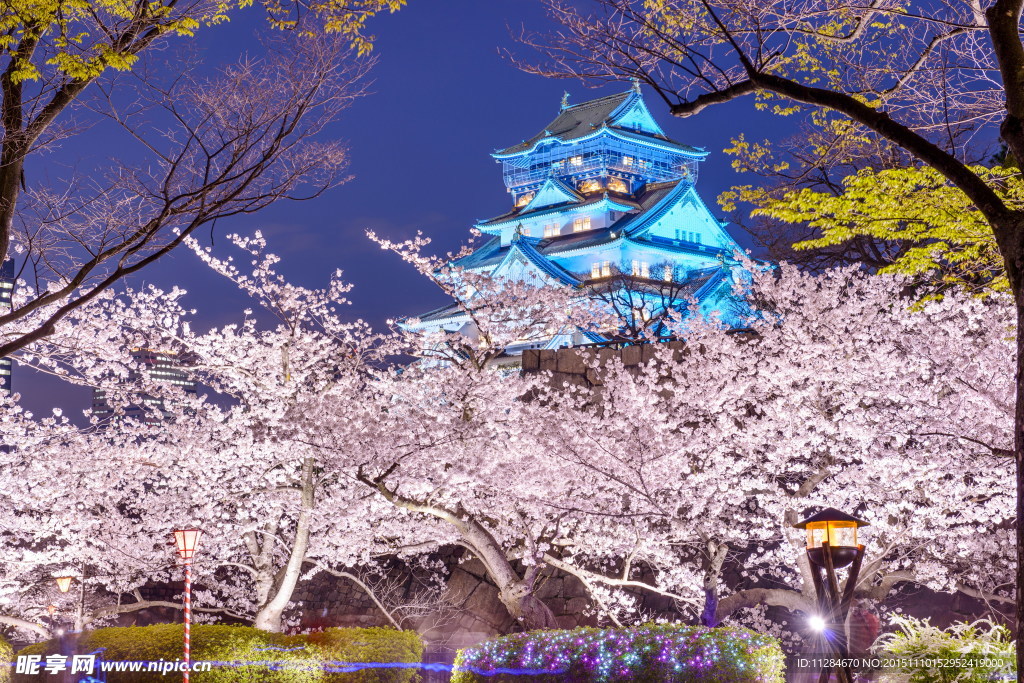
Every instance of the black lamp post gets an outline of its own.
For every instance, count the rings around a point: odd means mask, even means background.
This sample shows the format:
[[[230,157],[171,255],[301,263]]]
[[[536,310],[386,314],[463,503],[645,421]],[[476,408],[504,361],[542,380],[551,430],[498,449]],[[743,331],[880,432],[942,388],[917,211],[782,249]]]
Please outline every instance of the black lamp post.
[[[846,634],[846,623],[864,554],[864,546],[857,543],[857,529],[869,523],[833,508],[826,508],[793,526],[807,531],[806,549],[817,599],[819,613],[818,617],[825,630],[825,640],[832,648],[839,659],[849,659],[849,650]],[[818,680],[822,683],[827,682],[833,669],[841,683],[854,681],[849,667],[824,667]],[[836,570],[850,566],[845,584],[841,589]]]

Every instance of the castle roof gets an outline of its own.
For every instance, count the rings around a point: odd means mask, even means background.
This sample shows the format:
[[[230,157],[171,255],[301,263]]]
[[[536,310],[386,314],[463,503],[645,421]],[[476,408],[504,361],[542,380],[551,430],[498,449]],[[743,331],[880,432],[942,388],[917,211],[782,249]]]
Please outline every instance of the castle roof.
[[[638,141],[657,141],[683,151],[704,155],[704,150],[677,142],[667,137],[650,115],[639,91],[634,88],[627,92],[606,96],[571,106],[564,106],[556,118],[534,136],[517,144],[495,152],[493,156],[498,157],[516,155],[530,151],[543,140],[556,139],[564,143],[591,135],[597,130],[604,127],[615,129]]]
[[[678,298],[682,300],[690,299],[699,301],[719,283],[728,276],[728,269],[720,266],[714,266],[691,272],[686,281],[680,285],[677,291]],[[421,323],[436,323],[446,321],[460,320],[466,317],[466,312],[460,304],[454,302],[432,310],[417,317]],[[604,341],[605,337],[580,330],[594,342]],[[570,275],[571,281],[558,277],[565,284],[572,284],[580,282]],[[553,263],[548,265],[557,268]],[[508,253],[506,249],[503,255]]]
[[[613,208],[619,211],[634,211],[642,206],[636,202],[625,198],[615,196],[593,195],[581,201],[568,201],[531,210],[529,205],[521,208],[517,208],[496,217],[478,222],[476,227],[483,229],[496,227],[507,223],[549,214],[561,213],[567,208],[579,209],[605,203],[611,206],[600,208]]]

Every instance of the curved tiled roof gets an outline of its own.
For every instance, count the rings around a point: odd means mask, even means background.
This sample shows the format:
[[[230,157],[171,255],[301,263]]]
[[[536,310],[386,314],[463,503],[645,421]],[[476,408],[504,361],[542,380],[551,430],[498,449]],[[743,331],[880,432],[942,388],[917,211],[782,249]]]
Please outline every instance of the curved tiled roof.
[[[566,270],[551,261],[535,249],[529,238],[523,238],[517,234],[512,246],[537,268],[552,278],[566,285],[579,286],[582,282]]]
[[[499,216],[476,223],[477,228],[485,228],[523,219],[529,217],[535,217],[560,212],[570,206],[575,209],[583,208],[606,201],[619,205],[621,211],[634,210],[640,206],[634,201],[616,196],[606,196],[602,194],[588,197],[583,202],[565,202],[530,210],[515,209]]]
[[[513,155],[529,151],[539,142],[546,138],[556,138],[563,142],[577,139],[589,135],[603,126],[611,126],[614,114],[633,98],[641,97],[634,90],[603,97],[564,108],[555,119],[536,135],[516,145],[494,152],[495,156]],[[661,141],[675,147],[703,154],[702,150],[677,142],[665,136],[652,133],[622,130],[637,140],[645,139]]]

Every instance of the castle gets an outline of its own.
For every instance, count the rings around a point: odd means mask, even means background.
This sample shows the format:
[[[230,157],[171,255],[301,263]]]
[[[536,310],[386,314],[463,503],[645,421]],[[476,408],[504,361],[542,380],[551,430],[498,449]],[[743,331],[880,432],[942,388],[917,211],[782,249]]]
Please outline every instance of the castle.
[[[570,106],[565,95],[558,116],[533,137],[491,154],[503,167],[503,179],[512,200],[512,209],[474,225],[488,239],[473,252],[453,262],[454,266],[502,278],[538,280],[608,295],[608,288],[628,286],[634,315],[651,317],[667,311],[684,311],[693,306],[703,313],[717,312],[728,323],[734,287],[743,270],[732,256],[741,249],[703,202],[695,188],[699,163],[707,157],[707,151],[671,140],[653,118],[637,85],[628,91]],[[529,348],[555,348],[613,341],[617,335],[565,328],[540,341],[535,339],[507,348],[513,358]],[[418,316],[415,327],[427,330],[464,331],[469,317],[454,303]]]

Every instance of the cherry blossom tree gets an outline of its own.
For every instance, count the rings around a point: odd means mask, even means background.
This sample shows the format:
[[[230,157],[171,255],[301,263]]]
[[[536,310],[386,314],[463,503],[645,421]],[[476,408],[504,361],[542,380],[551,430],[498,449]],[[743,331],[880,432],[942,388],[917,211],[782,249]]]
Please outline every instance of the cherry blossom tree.
[[[780,272],[756,272],[749,295],[759,312],[739,335],[714,323],[695,319],[677,333],[686,339],[685,349],[658,346],[652,362],[628,367],[594,354],[590,361],[598,388],[550,387],[544,400],[556,407],[558,417],[534,432],[564,469],[551,469],[551,481],[568,483],[567,494],[548,496],[548,506],[573,516],[576,524],[547,562],[579,577],[602,597],[611,589],[651,590],[675,598],[682,611],[713,625],[745,608],[766,605],[812,614],[813,593],[801,534],[791,527],[810,507],[835,506],[855,513],[872,523],[864,532],[869,554],[857,589],[860,597],[881,603],[901,581],[949,592],[960,590],[1000,602],[1012,602],[1011,492],[1003,485],[1012,468],[1008,417],[1012,412],[1012,304],[951,296],[914,311],[911,300],[898,297],[899,283],[844,270],[811,277],[785,265]],[[649,588],[637,579],[644,569],[656,575]]]
[[[93,434],[76,434],[78,454],[63,448],[31,457],[23,437],[11,438],[13,459],[36,466],[53,478],[46,491],[67,501],[52,514],[37,500],[39,511],[51,524],[40,532],[56,557],[92,556],[94,564],[107,565],[112,548],[161,547],[139,556],[131,592],[120,586],[113,594],[132,593],[136,600],[101,615],[166,604],[143,600],[134,590],[147,580],[168,579],[166,539],[172,529],[188,523],[206,530],[197,565],[197,581],[207,589],[198,596],[207,611],[250,619],[260,628],[280,630],[296,584],[321,570],[359,579],[344,568],[372,564],[372,552],[390,547],[388,524],[372,520],[376,510],[392,507],[366,499],[364,490],[345,471],[327,466],[315,437],[329,424],[333,429],[332,449],[356,449],[363,438],[377,439],[377,402],[368,396],[371,364],[380,363],[395,349],[389,338],[377,336],[361,321],[343,321],[337,313],[348,287],[335,276],[329,287],[318,291],[288,284],[273,270],[277,258],[265,253],[262,238],[236,241],[254,265],[251,273],[240,272],[229,259],[218,259],[191,243],[213,268],[230,278],[276,318],[276,325],[263,328],[249,310],[239,323],[196,334],[180,301],[184,290],[128,292],[123,296],[108,295],[94,306],[68,318],[57,333],[36,344],[20,359],[76,382],[104,388],[108,399],[128,404],[141,393],[162,401],[164,416],[153,425],[114,417]],[[130,385],[131,348],[154,346],[178,357],[210,393],[195,398],[136,372]],[[114,453],[94,466],[97,486],[62,495],[59,477],[82,465],[83,439]],[[97,506],[89,529],[68,532],[82,548],[76,551],[46,530],[81,506]],[[351,514],[360,524],[338,523],[342,514]],[[110,543],[104,553],[95,554],[95,547]],[[122,523],[110,522],[112,508]],[[155,552],[161,562],[148,561]]]
[[[877,139],[912,163],[933,169],[966,198],[991,228],[1016,306],[1018,329],[1024,325],[1024,209],[997,176],[973,165],[975,149],[997,135],[1015,161],[1024,158],[1024,57],[1021,34],[1022,0],[924,3],[864,2],[756,2],[749,0],[597,0],[583,4],[553,0],[546,3],[563,27],[549,36],[526,37],[550,58],[534,70],[553,75],[608,80],[636,78],[652,88],[674,116],[691,116],[722,103],[753,96],[761,106],[782,115],[802,114],[843,146]],[[1017,335],[1016,400],[1013,449],[1016,467],[1017,517],[1024,516],[1024,335]],[[1017,624],[1024,623],[1024,525],[1017,524]],[[1017,668],[1024,671],[1024,639],[1018,639]],[[781,159],[776,167],[780,172],[791,170],[791,159]]]
[[[343,144],[319,137],[325,126],[363,92],[365,75],[373,60],[357,58],[342,38],[293,31],[266,42],[265,54],[204,72],[178,52],[138,63],[132,74],[110,76],[111,65],[98,57],[89,74],[57,73],[53,82],[35,83],[21,71],[24,62],[61,48],[47,36],[26,37],[21,48],[8,54],[9,43],[0,52],[0,108],[3,136],[0,140],[0,260],[13,259],[18,283],[12,308],[0,314],[0,356],[7,355],[53,332],[59,320],[127,277],[166,255],[202,226],[210,226],[219,219],[252,213],[282,199],[310,199],[344,181],[347,156]],[[110,124],[121,150],[120,158],[98,164],[79,175],[59,174],[47,184],[26,176],[26,163],[42,150],[70,137],[86,122]],[[166,38],[174,8],[153,6],[125,25],[118,24],[112,35],[124,69],[141,51]],[[208,3],[187,3],[179,30],[186,30],[188,12]],[[75,113],[80,123],[62,122]],[[102,24],[103,11],[91,16]],[[26,12],[40,9],[28,2]],[[117,4],[101,2],[110,11]],[[99,36],[81,34],[93,42]]]
[[[633,595],[648,590],[674,600],[683,616],[714,624],[765,604],[804,613],[812,609],[801,537],[790,526],[808,508],[828,503],[870,520],[865,536],[871,550],[858,595],[880,601],[904,581],[1009,601],[1008,494],[1002,485],[1011,464],[1007,421],[1014,389],[1007,378],[1013,309],[1002,299],[947,298],[915,306],[895,294],[900,284],[841,270],[813,276],[788,268],[752,272],[743,292],[755,311],[742,334],[691,314],[675,332],[686,345],[651,345],[651,362],[627,366],[603,350],[588,361],[599,386],[553,385],[544,373],[523,376],[496,363],[509,343],[593,319],[578,293],[473,279],[472,285],[417,254],[422,244],[389,245],[455,294],[479,327],[471,341],[446,333],[377,334],[340,313],[347,288],[338,275],[321,291],[284,282],[259,236],[236,240],[251,270],[191,244],[213,268],[236,283],[273,317],[271,325],[247,311],[238,323],[200,333],[193,330],[179,290],[106,293],[21,354],[22,360],[74,381],[109,388],[112,399],[128,405],[140,391],[164,399],[168,417],[148,424],[117,418],[83,431],[59,415],[35,420],[13,408],[1,422],[4,472],[25,485],[5,489],[4,545],[17,556],[0,577],[6,624],[36,622],[55,574],[86,563],[94,588],[85,622],[166,603],[143,599],[146,582],[174,580],[177,570],[168,541],[173,527],[194,523],[207,531],[197,566],[201,609],[281,630],[296,585],[319,571],[352,578],[382,557],[420,558],[445,545],[463,546],[481,561],[507,609],[526,629],[555,625],[553,614],[535,594],[543,572],[567,571],[589,588],[600,613],[620,624],[643,618]],[[131,348],[148,345],[178,354],[210,391],[195,397],[155,381],[129,385]],[[395,364],[401,354],[427,349],[426,359],[412,364]]]

